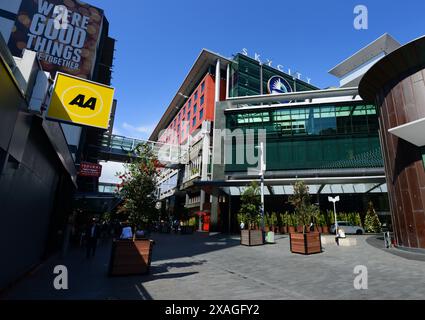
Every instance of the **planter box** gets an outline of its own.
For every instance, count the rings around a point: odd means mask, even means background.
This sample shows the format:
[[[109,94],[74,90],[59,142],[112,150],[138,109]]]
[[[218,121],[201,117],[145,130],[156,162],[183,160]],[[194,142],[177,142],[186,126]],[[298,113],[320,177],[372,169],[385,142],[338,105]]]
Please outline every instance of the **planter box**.
[[[298,253],[307,255],[317,253],[321,253],[322,251],[321,238],[319,233],[313,232],[304,234],[302,233],[290,233],[290,247],[292,253]]]
[[[282,226],[280,229],[280,233],[283,234],[287,233],[288,231],[288,230],[287,226]]]
[[[329,234],[329,227],[327,226],[322,226],[322,232],[325,234]]]
[[[288,233],[295,233],[296,231],[294,226],[289,226],[288,229]]]
[[[109,276],[129,275],[144,274],[148,273],[151,262],[152,249],[154,241],[147,239],[140,240],[116,240],[113,242],[110,262],[109,267]]]
[[[260,230],[241,230],[241,245],[252,246],[263,245],[263,238],[262,231]]]

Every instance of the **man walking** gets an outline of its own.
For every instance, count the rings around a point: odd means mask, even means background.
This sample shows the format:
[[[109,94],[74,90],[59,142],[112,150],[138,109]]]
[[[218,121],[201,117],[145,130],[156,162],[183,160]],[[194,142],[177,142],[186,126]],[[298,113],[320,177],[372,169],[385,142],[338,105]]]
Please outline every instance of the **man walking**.
[[[86,240],[87,252],[86,257],[89,258],[90,256],[94,257],[96,249],[97,243],[97,241],[99,237],[99,227],[96,222],[96,218],[93,218],[91,224],[87,227],[86,234]]]

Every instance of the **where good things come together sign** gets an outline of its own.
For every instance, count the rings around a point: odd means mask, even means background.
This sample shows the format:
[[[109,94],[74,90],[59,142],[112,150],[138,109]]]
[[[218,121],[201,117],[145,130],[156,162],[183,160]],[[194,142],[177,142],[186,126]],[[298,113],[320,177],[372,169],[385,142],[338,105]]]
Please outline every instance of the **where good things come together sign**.
[[[70,123],[107,129],[109,124],[111,109],[113,101],[114,89],[108,86],[75,77],[61,73],[57,73],[53,93],[47,114],[47,118]]]
[[[23,0],[19,9],[15,25],[9,41],[9,47],[14,56],[21,56],[23,48],[36,51],[44,70],[50,72],[53,77],[57,71],[75,75],[81,78],[90,78],[96,58],[96,50],[103,18],[102,10],[76,0]],[[59,5],[67,8],[67,24],[65,28],[55,28],[55,19],[60,13],[57,9]]]

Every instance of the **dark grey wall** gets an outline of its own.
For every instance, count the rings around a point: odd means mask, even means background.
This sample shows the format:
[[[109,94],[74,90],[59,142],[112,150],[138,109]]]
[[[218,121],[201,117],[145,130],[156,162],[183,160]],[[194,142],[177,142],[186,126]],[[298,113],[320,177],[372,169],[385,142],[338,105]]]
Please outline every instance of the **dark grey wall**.
[[[61,146],[65,141],[62,132],[57,132],[52,139],[48,134],[57,131],[48,130],[40,117],[32,115],[25,111],[26,102],[0,56],[0,290],[12,283],[40,262],[47,250],[60,248],[60,238],[55,237],[63,226],[64,218],[68,212],[70,200],[72,196],[73,186],[69,170],[64,167],[67,163],[66,159],[70,158],[70,154],[63,154]]]

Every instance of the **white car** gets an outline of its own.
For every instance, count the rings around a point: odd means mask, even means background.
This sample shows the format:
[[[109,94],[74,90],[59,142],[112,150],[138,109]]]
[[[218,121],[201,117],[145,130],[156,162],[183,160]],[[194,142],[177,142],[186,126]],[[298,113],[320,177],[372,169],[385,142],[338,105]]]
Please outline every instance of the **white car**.
[[[338,227],[343,229],[346,235],[347,234],[354,234],[361,235],[365,233],[365,231],[362,227],[353,225],[353,224],[347,221],[338,221]],[[333,235],[335,232],[335,226],[333,223],[330,228],[330,231]]]

